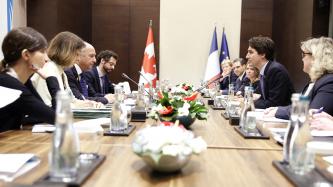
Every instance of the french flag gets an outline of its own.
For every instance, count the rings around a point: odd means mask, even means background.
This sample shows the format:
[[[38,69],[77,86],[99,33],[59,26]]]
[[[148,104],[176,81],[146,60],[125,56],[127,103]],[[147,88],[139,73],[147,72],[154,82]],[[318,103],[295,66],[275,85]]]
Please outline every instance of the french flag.
[[[210,82],[217,79],[220,75],[221,71],[220,72],[220,67],[218,51],[218,45],[217,41],[216,26],[214,29],[212,41],[208,59],[205,72],[204,79],[205,82]]]

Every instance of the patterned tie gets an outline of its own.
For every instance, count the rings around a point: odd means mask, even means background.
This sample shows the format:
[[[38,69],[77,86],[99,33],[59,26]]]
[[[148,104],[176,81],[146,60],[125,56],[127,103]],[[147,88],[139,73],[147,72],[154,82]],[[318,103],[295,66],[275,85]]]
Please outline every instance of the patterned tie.
[[[265,93],[264,82],[264,75],[261,75],[260,73],[260,80],[261,92],[264,99],[266,99]]]
[[[105,76],[101,77],[101,90],[102,94],[105,94],[106,93],[105,88]]]
[[[80,86],[82,91],[82,95],[85,97],[88,97],[88,88],[86,82],[87,81],[85,81],[83,76],[79,76],[81,77],[80,80]]]

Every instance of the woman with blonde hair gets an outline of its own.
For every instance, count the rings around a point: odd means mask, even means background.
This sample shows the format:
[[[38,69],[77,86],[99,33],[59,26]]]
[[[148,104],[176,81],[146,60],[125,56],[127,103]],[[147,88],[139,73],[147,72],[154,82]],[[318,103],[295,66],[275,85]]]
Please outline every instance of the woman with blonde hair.
[[[231,60],[227,59],[224,59],[221,64],[222,72],[220,82],[220,89],[223,90],[228,90],[229,86],[229,84],[234,84],[236,81],[237,77],[233,72],[233,62]]]
[[[333,106],[329,101],[333,100],[333,39],[328,37],[321,37],[317,38],[310,39],[301,43],[302,56],[303,66],[303,71],[309,75],[311,81],[303,90],[302,95],[308,96],[310,101],[309,109],[318,109],[322,107],[325,112],[333,116]],[[269,116],[273,116],[285,119],[289,119],[290,113],[290,106],[285,107],[274,107],[266,109],[265,113]]]
[[[49,89],[46,82],[41,75],[35,75],[31,78],[33,85],[41,96],[43,100],[46,104],[55,108],[56,102],[55,98],[57,91],[62,90],[70,90],[67,77],[64,71],[64,69],[72,66],[79,58],[80,51],[84,48],[85,45],[83,40],[79,37],[71,32],[66,31],[58,34],[52,39],[47,50],[47,53],[51,61],[45,65],[41,71],[53,76],[57,79],[56,85],[50,86],[54,89]],[[91,101],[82,101],[78,100],[73,97],[73,101],[74,107],[89,107],[99,105],[95,102]]]
[[[249,80],[250,80],[250,84],[253,88],[254,89],[254,93],[259,94],[260,94],[260,87],[259,72],[258,68],[254,67],[252,64],[248,63],[246,69],[246,75]]]

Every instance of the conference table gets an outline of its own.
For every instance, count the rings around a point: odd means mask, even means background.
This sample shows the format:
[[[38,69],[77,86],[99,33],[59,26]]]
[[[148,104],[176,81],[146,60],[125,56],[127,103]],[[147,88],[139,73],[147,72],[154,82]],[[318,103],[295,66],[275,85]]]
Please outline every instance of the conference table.
[[[155,172],[139,157],[133,153],[131,146],[136,131],[141,129],[148,125],[155,123],[154,121],[149,119],[144,122],[133,122],[136,127],[134,133],[126,137],[120,136],[101,136],[98,140],[99,148],[98,153],[107,157],[104,161],[92,174],[84,183],[83,186],[164,186],[172,187],[195,186],[293,186],[272,164],[272,160],[282,160],[282,147],[275,142],[272,138],[268,140],[260,139],[245,139],[237,133],[231,125],[221,115],[221,111],[209,109],[209,118],[206,120],[197,120],[192,124],[191,129],[197,136],[201,136],[206,142],[208,146],[206,150],[199,155],[192,155],[190,162],[184,168],[178,172],[170,173],[163,173]],[[33,183],[47,173],[48,169],[48,155],[51,145],[52,133],[33,133],[28,129],[26,130],[17,130],[0,133],[0,153],[33,153],[41,158],[41,163],[31,171],[15,180],[14,184],[24,184],[28,185]],[[89,141],[81,141],[81,147],[88,146]]]

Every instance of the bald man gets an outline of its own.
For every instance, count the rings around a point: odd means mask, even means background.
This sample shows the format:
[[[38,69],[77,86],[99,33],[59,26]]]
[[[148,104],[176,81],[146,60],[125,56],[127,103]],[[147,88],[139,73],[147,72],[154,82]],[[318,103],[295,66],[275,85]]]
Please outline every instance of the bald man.
[[[103,97],[89,97],[89,93],[91,89],[88,85],[82,73],[90,70],[96,62],[96,57],[95,59],[96,53],[94,47],[90,44],[86,42],[85,41],[85,46],[81,51],[79,55],[78,61],[74,64],[74,66],[70,68],[65,70],[65,72],[68,78],[69,85],[74,95],[77,99],[84,100],[91,100],[103,103],[104,104],[111,103],[113,99],[113,98],[112,94],[108,94]]]

